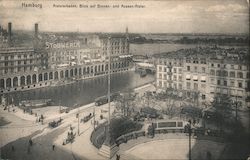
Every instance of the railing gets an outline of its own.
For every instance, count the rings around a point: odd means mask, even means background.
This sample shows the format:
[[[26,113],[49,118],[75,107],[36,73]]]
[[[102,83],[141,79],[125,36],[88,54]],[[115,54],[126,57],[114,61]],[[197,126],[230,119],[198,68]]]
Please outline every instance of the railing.
[[[218,131],[219,130],[214,130],[196,129],[192,129],[191,132],[194,136],[204,136],[203,139],[206,139],[208,136],[216,138],[221,138],[225,136],[224,132]],[[118,146],[123,143],[128,143],[126,142],[132,139],[137,139],[139,137],[146,136],[146,135],[145,131],[135,131],[121,136],[116,139],[116,145]],[[170,129],[164,129],[166,128],[161,129],[159,128],[154,130],[154,134],[159,134],[176,133],[188,133],[184,128],[180,129],[174,129],[176,128]]]

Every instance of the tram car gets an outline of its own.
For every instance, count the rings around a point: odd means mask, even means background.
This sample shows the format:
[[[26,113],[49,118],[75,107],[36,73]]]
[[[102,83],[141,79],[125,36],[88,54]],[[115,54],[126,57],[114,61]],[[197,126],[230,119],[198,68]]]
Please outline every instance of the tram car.
[[[95,101],[95,105],[98,106],[108,103],[108,96],[101,96],[103,97],[96,98]],[[119,93],[114,93],[110,95],[110,102],[111,102],[118,98],[120,95]]]

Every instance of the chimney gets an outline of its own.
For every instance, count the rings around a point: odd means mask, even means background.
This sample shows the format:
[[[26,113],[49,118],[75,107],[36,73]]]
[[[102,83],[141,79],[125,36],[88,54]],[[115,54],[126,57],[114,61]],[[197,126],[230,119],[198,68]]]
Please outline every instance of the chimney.
[[[11,43],[12,29],[12,23],[10,21],[8,24],[8,43],[10,44]]]
[[[35,36],[34,34],[36,40],[38,37],[38,23],[35,23]]]

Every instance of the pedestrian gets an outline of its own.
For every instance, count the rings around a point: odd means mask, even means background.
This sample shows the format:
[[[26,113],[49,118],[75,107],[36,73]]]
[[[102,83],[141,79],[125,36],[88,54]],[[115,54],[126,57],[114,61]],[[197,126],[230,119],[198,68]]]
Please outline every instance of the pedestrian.
[[[12,151],[15,151],[15,149],[13,145],[11,147]]]
[[[55,145],[53,143],[52,148],[53,152],[55,149]]]
[[[33,143],[31,139],[29,139],[29,143],[31,147]]]
[[[116,154],[116,160],[120,160],[120,155]]]

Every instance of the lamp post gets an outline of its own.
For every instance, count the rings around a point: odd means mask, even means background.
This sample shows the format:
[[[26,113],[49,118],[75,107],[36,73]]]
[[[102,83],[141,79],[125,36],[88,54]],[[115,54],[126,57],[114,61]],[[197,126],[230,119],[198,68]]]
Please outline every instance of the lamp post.
[[[187,121],[189,122],[188,126],[189,140],[189,160],[191,160],[191,134],[192,130],[191,125],[191,120]]]
[[[79,122],[79,115],[80,117],[79,113],[80,115],[79,111],[79,107],[78,109],[77,117],[78,119],[78,137],[80,135]]]

